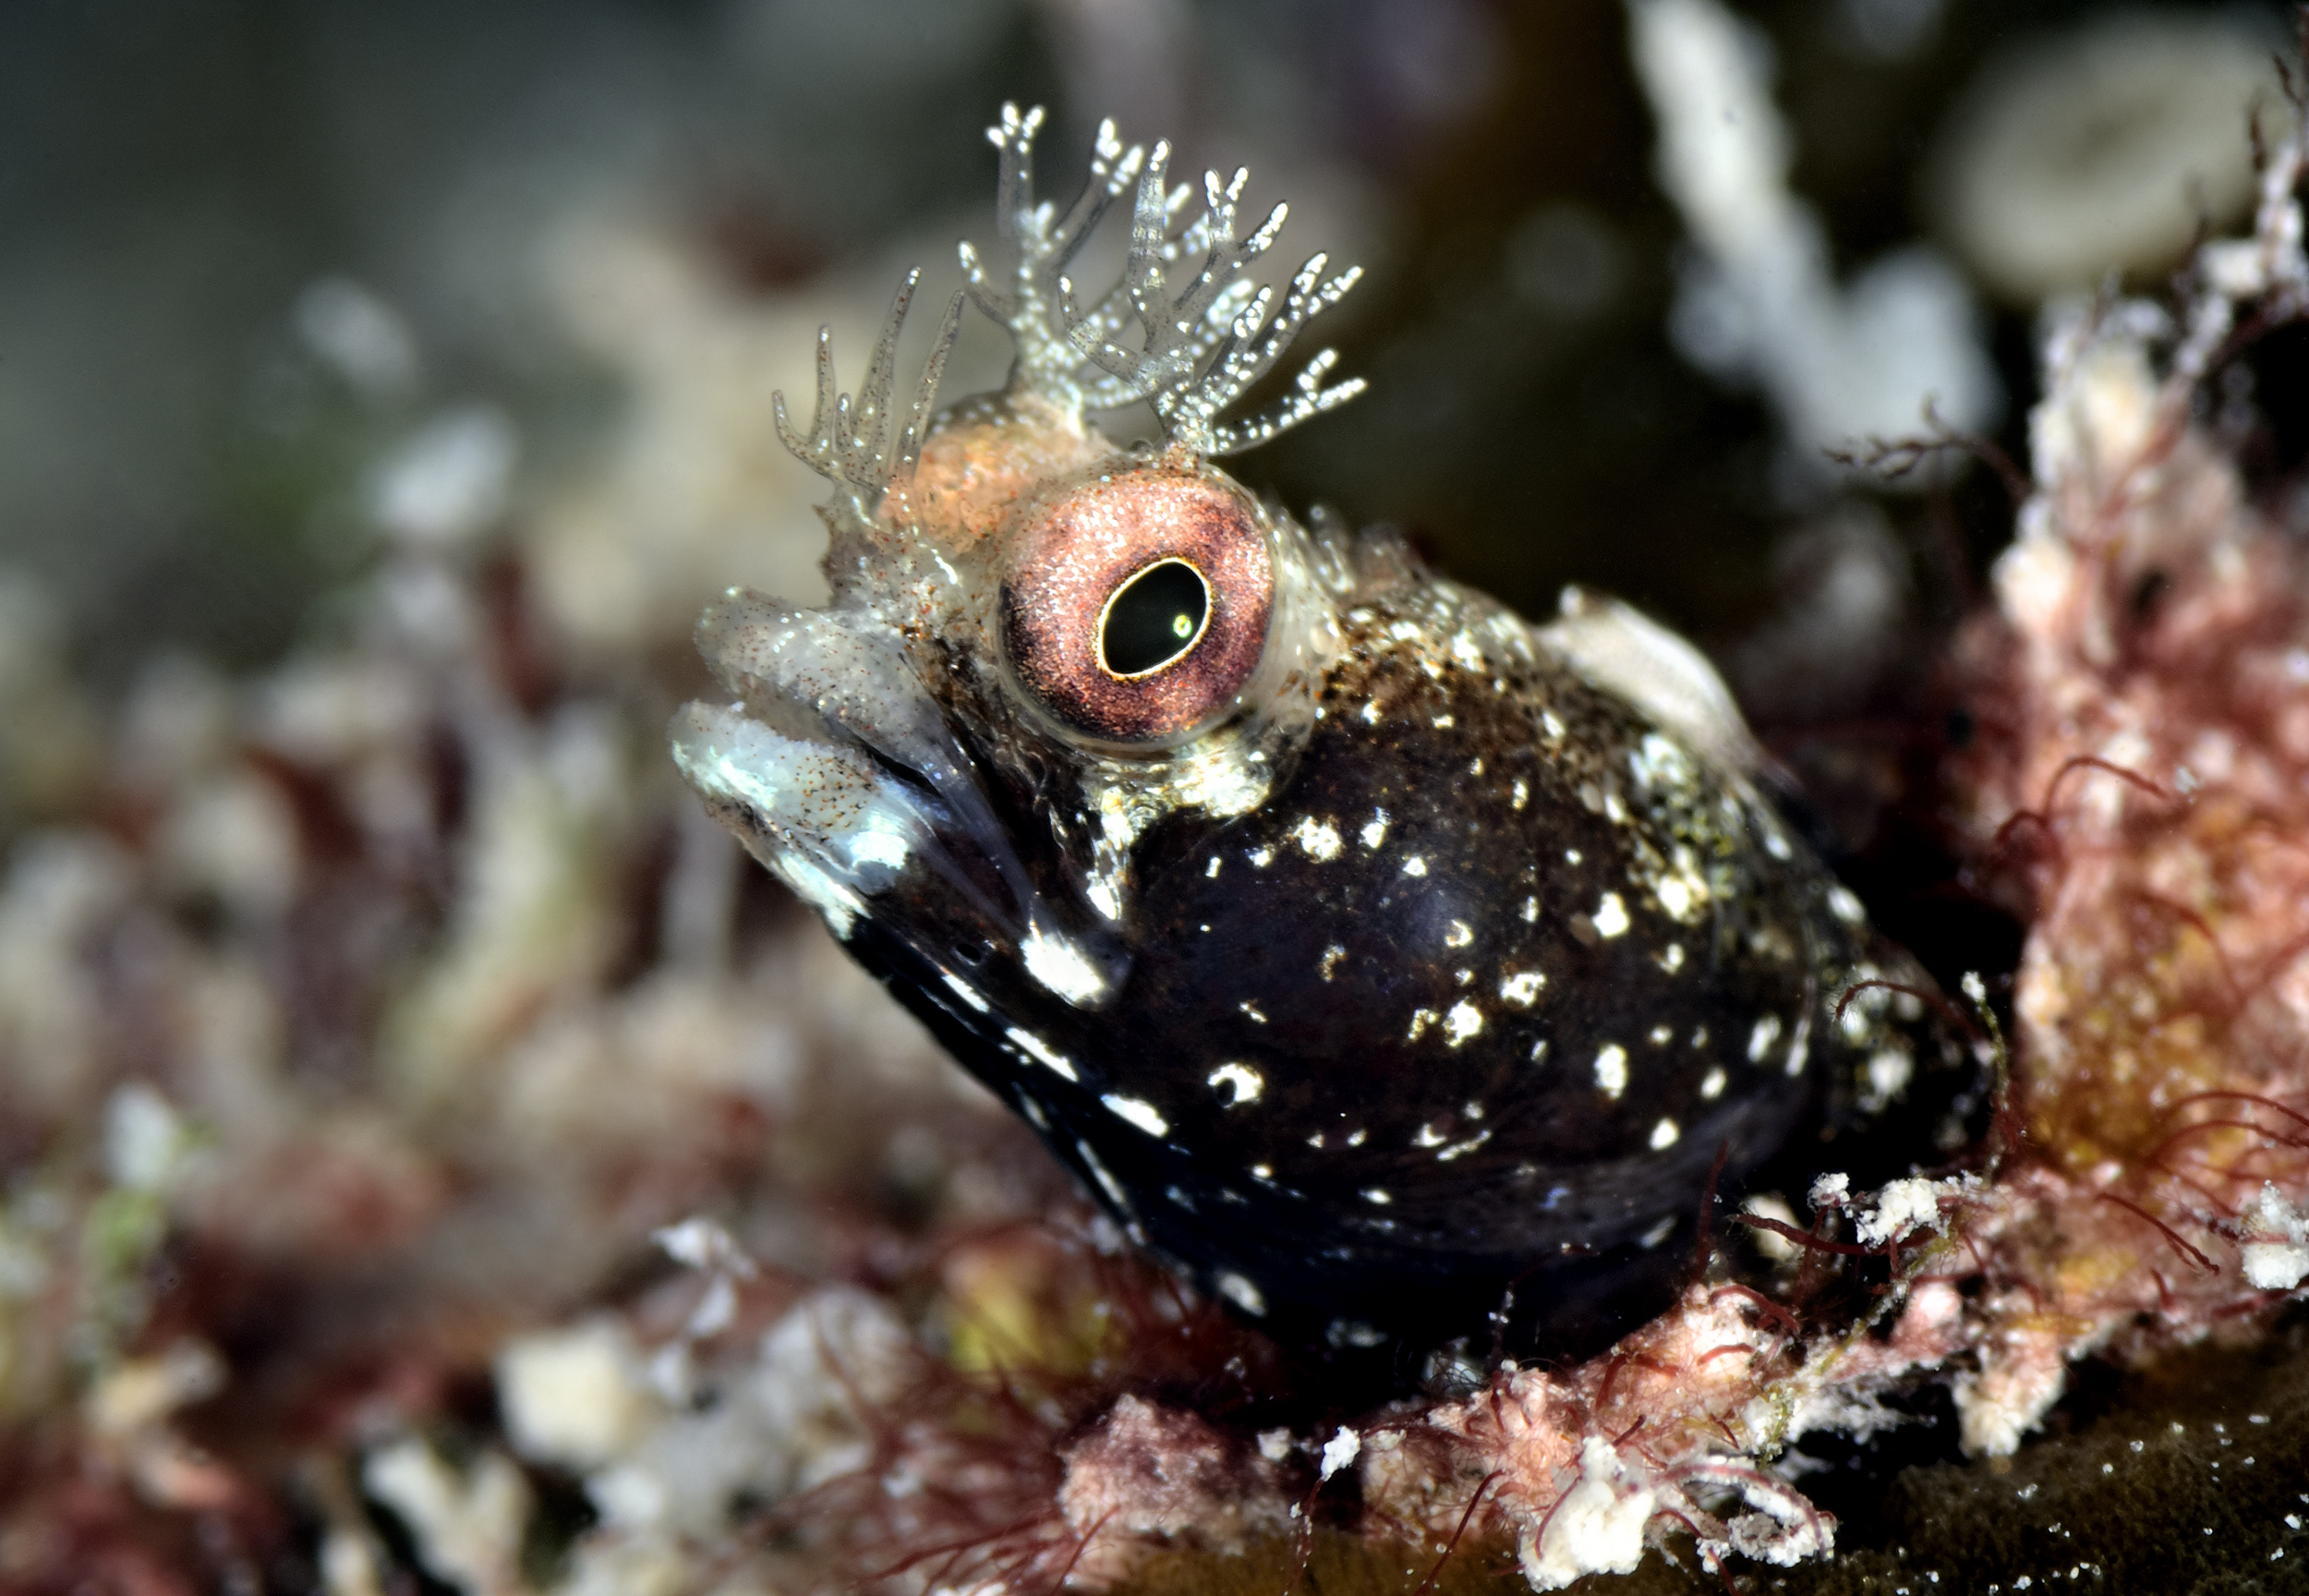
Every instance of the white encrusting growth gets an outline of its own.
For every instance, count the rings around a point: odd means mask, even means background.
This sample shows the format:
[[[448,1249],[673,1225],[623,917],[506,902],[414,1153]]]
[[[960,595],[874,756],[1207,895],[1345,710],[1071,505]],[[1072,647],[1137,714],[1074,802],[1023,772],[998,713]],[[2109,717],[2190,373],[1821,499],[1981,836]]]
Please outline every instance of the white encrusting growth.
[[[1525,1535],[1517,1552],[1523,1574],[1537,1590],[1554,1590],[1593,1572],[1631,1573],[1642,1560],[1645,1530],[1656,1508],[1657,1497],[1640,1471],[1626,1466],[1609,1441],[1590,1434],[1583,1442],[1578,1477],[1535,1532]]]
[[[1118,1094],[1105,1094],[1100,1102],[1112,1113],[1150,1135],[1158,1138],[1167,1136],[1169,1127],[1167,1118],[1151,1104],[1143,1100]]]
[[[1879,1246],[1922,1227],[1941,1227],[1940,1199],[1945,1190],[1963,1191],[1962,1185],[1948,1186],[1924,1178],[1894,1179],[1880,1190],[1872,1207],[1854,1215],[1854,1237],[1862,1246]]]
[[[2288,1201],[2273,1183],[2265,1182],[2262,1191],[2243,1217],[2241,1257],[2245,1276],[2255,1288],[2267,1291],[2289,1291],[2309,1277],[2309,1215]]]
[[[1618,1044],[1608,1044],[1600,1050],[1594,1062],[1594,1075],[1597,1085],[1611,1098],[1616,1100],[1625,1091],[1628,1078],[1626,1051]]]

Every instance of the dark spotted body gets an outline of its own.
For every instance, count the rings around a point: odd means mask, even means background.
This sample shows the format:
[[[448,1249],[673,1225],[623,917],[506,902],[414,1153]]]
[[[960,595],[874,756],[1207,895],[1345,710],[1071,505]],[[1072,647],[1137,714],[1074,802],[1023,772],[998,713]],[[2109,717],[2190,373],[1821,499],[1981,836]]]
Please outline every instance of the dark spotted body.
[[[1978,1101],[1975,1065],[1916,998],[1869,983],[1926,984],[1907,960],[1871,937],[1855,903],[1749,784],[1714,770],[1636,709],[1547,657],[1459,659],[1434,647],[1460,620],[1456,590],[1432,584],[1348,612],[1348,647],[1320,689],[1323,713],[1279,792],[1255,813],[1225,821],[1175,816],[1139,844],[1125,984],[1094,1014],[973,972],[985,1010],[961,1000],[947,972],[886,946],[869,961],[973,1070],[1019,1107],[1130,1231],[1239,1305],[1346,1343],[1469,1329],[1517,1288],[1516,1324],[1543,1345],[1578,1344],[1624,1328],[1681,1277],[1710,1175],[1728,1203],[1762,1173],[1844,1168],[1864,1181],[1958,1146]],[[1906,1123],[1889,1152],[1868,1134],[1894,1100]]]
[[[1980,1067],[1915,994],[1926,978],[1871,935],[1859,904],[1788,830],[1758,787],[1758,755],[1711,670],[1688,647],[1623,608],[1590,603],[1541,628],[1414,566],[1393,538],[1305,527],[1237,486],[1208,457],[1247,435],[1213,418],[1259,368],[1238,356],[1259,325],[1204,274],[1174,296],[1167,261],[1239,262],[1230,190],[1211,180],[1212,217],[1178,234],[1159,164],[1103,138],[1092,192],[1062,228],[1031,205],[1022,160],[1032,117],[997,127],[1022,267],[1009,294],[973,284],[1022,345],[1010,389],[931,417],[936,360],[893,453],[887,341],[867,392],[836,405],[827,368],[814,432],[787,441],[835,481],[832,606],[811,611],[733,591],[700,623],[700,647],[736,702],[690,706],[675,724],[675,757],[708,804],[980,1077],[1015,1106],[1135,1239],[1267,1325],[1343,1347],[1432,1342],[1493,1326],[1517,1348],[1590,1346],[1662,1303],[1687,1269],[1702,1202],[1775,1189],[1790,1199],[1831,1170],[1866,1184],[1951,1155],[1980,1105]],[[1147,326],[1143,352],[1084,343],[1118,310],[1053,329],[1068,227],[1087,224],[1143,160],[1127,299]],[[1106,392],[1082,362],[1143,385],[1171,432],[1163,449],[1122,450],[1082,420]],[[1162,573],[1161,630],[1118,646],[1111,616],[1149,573]],[[1321,284],[1319,260],[1297,279],[1278,327],[1352,279]],[[1285,422],[1330,404],[1319,359]]]

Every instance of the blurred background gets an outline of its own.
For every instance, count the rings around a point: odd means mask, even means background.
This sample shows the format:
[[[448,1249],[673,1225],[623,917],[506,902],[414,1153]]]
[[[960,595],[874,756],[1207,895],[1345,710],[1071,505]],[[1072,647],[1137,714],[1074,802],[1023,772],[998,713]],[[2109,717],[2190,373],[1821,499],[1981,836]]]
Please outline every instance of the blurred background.
[[[448,404],[484,405],[510,429],[509,514],[527,523],[632,424],[650,319],[707,310],[612,299],[618,250],[659,250],[718,313],[780,324],[729,385],[795,386],[811,324],[840,304],[862,327],[905,262],[950,285],[955,237],[987,239],[992,157],[978,133],[1005,98],[1051,105],[1045,180],[1070,193],[1097,117],[1179,144],[1179,166],[1250,164],[1255,201],[1287,196],[1299,212],[1284,248],[1363,260],[1368,282],[1324,331],[1374,391],[1349,411],[1242,464],[1262,485],[1408,526],[1454,571],[1535,611],[1572,577],[1614,588],[1714,641],[1736,638],[1770,604],[1771,549],[1807,504],[1755,383],[1710,375],[1706,330],[1671,322],[1692,249],[1653,173],[1653,125],[1631,63],[1625,12],[1604,0],[1517,6],[1478,0],[569,0],[375,6],[287,0],[25,0],[0,21],[0,561],[52,596],[77,670],[113,688],[157,647],[180,647],[236,668],[277,659],[361,553],[368,527],[347,488],[374,453]],[[2200,208],[2233,222],[2246,198],[2242,112],[2286,27],[2279,6],[2144,9],[2071,0],[1774,0],[1743,6],[1787,124],[1795,191],[1817,212],[1838,278],[1921,242],[1955,268],[1976,306],[1997,390],[1971,420],[2016,445],[2031,384],[2030,319],[2047,293],[2170,269]],[[2103,212],[2064,228],[2002,192],[2030,180],[1991,148],[2019,101],[2046,124],[2033,160]],[[761,456],[764,525],[807,503],[814,482],[763,437],[716,439]],[[949,393],[999,374],[992,353],[949,379]]]
[[[2291,19],[2278,5],[2119,6],[2076,0],[18,0],[0,9],[0,1578],[61,1593],[100,1563],[123,1590],[681,1589],[727,1525],[857,1463],[859,1422],[809,1352],[832,1344],[862,1366],[901,1346],[967,1369],[1058,1298],[1050,1255],[983,1237],[1066,1203],[1063,1177],[708,824],[671,776],[659,728],[703,680],[686,639],[703,598],[731,583],[820,595],[819,481],[775,444],[770,393],[805,395],[820,323],[852,377],[907,265],[949,293],[958,237],[992,243],[990,122],[1005,100],[1048,104],[1044,190],[1070,200],[1097,119],[1178,145],[1174,173],[1249,164],[1251,205],[1291,202],[1277,272],[1320,248],[1368,275],[1317,330],[1372,392],[1232,467],[1288,502],[1402,526],[1436,563],[1537,615],[1568,581],[1616,591],[1695,637],[1719,659],[1883,917],[1942,971],[2011,963],[2011,923],[1926,892],[1951,874],[1906,775],[1961,730],[1936,719],[1932,660],[2012,522],[1995,451],[2023,464],[2044,307],[2170,277],[2202,227],[2233,227],[2252,206],[2249,114],[2275,127]],[[2228,374],[2206,416],[2267,487],[2309,454],[2309,350],[2284,333]],[[972,311],[944,392],[999,383],[1003,337]],[[651,1231],[699,1212],[728,1227],[754,1274],[700,1241],[667,1259]],[[701,1329],[696,1261],[738,1306]],[[1973,446],[1930,458],[1868,444],[1928,435]]]

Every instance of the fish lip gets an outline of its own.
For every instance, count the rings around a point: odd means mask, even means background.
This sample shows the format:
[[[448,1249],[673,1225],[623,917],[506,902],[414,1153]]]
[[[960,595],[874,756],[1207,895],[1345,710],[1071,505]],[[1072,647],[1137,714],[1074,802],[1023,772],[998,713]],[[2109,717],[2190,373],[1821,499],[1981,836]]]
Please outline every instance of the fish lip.
[[[761,859],[845,935],[875,897],[912,882],[952,893],[1008,938],[1014,958],[1035,984],[1078,1008],[1101,1008],[1121,988],[1129,962],[1116,937],[1098,928],[1087,908],[1055,900],[1029,869],[990,799],[986,766],[937,701],[913,659],[878,616],[862,609],[805,610],[737,588],[708,605],[696,628],[700,653],[737,703],[690,702],[669,728],[675,762],[692,785]],[[944,967],[939,950],[925,946],[924,952]],[[903,933],[904,913],[888,916]]]

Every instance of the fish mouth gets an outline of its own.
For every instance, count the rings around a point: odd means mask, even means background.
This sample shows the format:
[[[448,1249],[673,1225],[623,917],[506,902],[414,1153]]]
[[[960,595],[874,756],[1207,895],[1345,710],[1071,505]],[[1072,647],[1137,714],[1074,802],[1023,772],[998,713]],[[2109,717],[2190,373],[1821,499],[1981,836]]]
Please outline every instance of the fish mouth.
[[[733,589],[707,607],[695,630],[699,652],[736,704],[689,703],[676,713],[669,731],[676,766],[711,810],[762,863],[819,912],[838,937],[847,940],[861,918],[873,918],[943,969],[949,951],[914,934],[905,913],[877,913],[875,900],[925,889],[950,896],[999,933],[1030,979],[1078,1009],[1102,1008],[1120,987],[1127,965],[1113,938],[1082,927],[1089,915],[1067,915],[1033,878],[990,801],[977,764],[882,621],[868,613],[802,609],[749,590]]]

